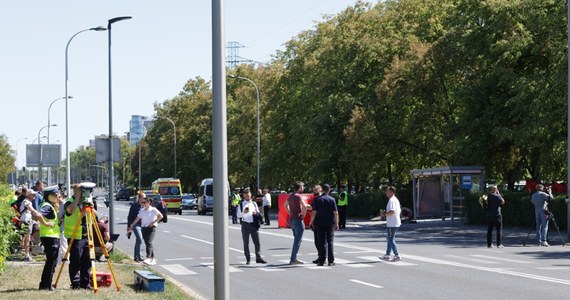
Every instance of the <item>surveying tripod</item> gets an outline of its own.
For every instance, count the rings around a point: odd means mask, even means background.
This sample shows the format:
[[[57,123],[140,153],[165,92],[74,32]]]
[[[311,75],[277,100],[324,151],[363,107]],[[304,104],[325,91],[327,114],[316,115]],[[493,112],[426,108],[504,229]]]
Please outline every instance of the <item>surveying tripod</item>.
[[[103,239],[98,225],[97,224],[95,214],[91,205],[84,205],[79,216],[74,228],[72,236],[65,254],[62,260],[62,263],[55,282],[54,287],[56,287],[63,269],[67,260],[68,262],[68,256],[72,247],[78,229],[81,225],[81,221],[84,215],[86,219],[86,228],[88,241],[89,255],[91,263],[91,273],[93,285],[93,290],[96,295],[98,291],[95,259],[94,233],[95,233],[103,252],[113,277],[118,292],[121,290],[121,286],[117,279]]]

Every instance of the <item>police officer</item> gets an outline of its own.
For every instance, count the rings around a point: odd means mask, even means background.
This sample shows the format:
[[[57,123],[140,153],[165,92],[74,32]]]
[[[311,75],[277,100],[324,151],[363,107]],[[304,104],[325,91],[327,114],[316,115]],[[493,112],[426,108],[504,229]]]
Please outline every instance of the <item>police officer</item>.
[[[58,212],[60,195],[58,191],[53,191],[41,204],[36,218],[40,221],[40,237],[44,250],[46,256],[46,260],[39,285],[39,290],[53,290],[52,281],[56,266],[59,253],[60,241],[59,237],[60,231]]]
[[[346,214],[348,206],[348,194],[346,190],[346,186],[341,184],[339,192],[339,197],[337,203],[339,218],[339,228],[341,229],[345,229],[346,227]]]
[[[70,257],[69,262],[69,273],[72,289],[89,289],[89,275],[91,264],[89,254],[86,224],[86,219],[81,211],[83,207],[82,198],[82,188],[80,184],[73,184],[73,196],[65,203],[64,234],[68,241]],[[73,233],[76,225],[79,218],[82,218],[74,237]],[[72,237],[74,238],[73,243],[70,242]]]
[[[237,208],[239,205],[239,204],[241,201],[240,195],[236,192],[233,193],[233,194],[231,206],[232,206],[232,222],[233,224],[237,224],[238,222],[237,212]]]

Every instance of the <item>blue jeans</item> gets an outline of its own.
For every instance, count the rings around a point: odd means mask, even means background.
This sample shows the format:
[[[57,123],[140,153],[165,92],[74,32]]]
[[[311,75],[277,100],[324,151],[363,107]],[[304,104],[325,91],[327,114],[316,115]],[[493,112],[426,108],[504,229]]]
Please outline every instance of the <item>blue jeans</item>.
[[[398,227],[387,227],[387,244],[386,255],[390,255],[392,251],[396,256],[399,255],[395,239],[396,234],[398,230]]]
[[[305,227],[302,219],[290,219],[290,226],[293,232],[294,239],[292,249],[290,260],[293,261],[297,259],[297,254],[300,248]]]
[[[536,232],[537,240],[538,238],[538,243],[545,242],[546,242],[547,238],[548,228],[548,223],[549,221],[544,211],[540,211],[542,212],[535,212]]]
[[[141,254],[141,247],[143,240],[142,232],[141,227],[140,225],[137,225],[133,227],[133,233],[136,239],[135,243],[134,252],[134,259],[137,260],[142,260],[143,258]]]

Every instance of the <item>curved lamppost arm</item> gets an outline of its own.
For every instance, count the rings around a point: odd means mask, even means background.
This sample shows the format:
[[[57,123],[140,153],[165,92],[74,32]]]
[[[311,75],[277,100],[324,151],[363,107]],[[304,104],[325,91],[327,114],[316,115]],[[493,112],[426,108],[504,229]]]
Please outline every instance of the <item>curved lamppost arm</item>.
[[[254,81],[246,77],[232,75],[228,75],[229,78],[240,79],[248,81],[254,86],[256,93],[257,116],[257,182],[256,180],[257,185],[257,189],[261,189],[260,170],[261,163],[260,160],[260,106],[259,108],[260,103],[259,90],[257,86]]]
[[[83,32],[90,31],[105,31],[107,28],[100,26],[96,27],[82,30],[74,34],[68,41],[66,45],[65,54],[65,127],[66,159],[66,183],[67,193],[69,194],[71,189],[70,186],[70,180],[71,182],[70,173],[71,169],[70,164],[69,139],[69,125],[68,110],[69,112],[68,104],[69,100],[68,91],[68,81],[69,77],[68,66],[68,54],[69,46],[72,40],[78,35]]]

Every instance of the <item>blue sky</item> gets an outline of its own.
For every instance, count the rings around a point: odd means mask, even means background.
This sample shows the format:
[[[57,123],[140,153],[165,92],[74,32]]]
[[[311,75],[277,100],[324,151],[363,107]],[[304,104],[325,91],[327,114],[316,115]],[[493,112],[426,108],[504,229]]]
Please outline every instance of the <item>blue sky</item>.
[[[154,102],[162,102],[177,95],[186,81],[198,76],[211,80],[211,1],[152,0],[111,0],[89,1],[65,0],[21,0],[16,1],[3,1],[0,5],[0,35],[2,47],[0,58],[0,96],[4,109],[0,122],[0,132],[8,137],[9,142],[18,152],[17,166],[21,168],[25,162],[25,144],[37,139],[39,130],[48,124],[48,107],[52,101],[65,96],[65,47],[69,39],[80,30],[98,26],[106,27],[108,19],[120,16],[133,16],[132,20],[115,23],[112,28],[113,131],[120,136],[127,132],[131,115],[152,115]],[[351,0],[225,0],[225,41],[238,41],[246,47],[239,49],[239,56],[261,62],[268,62],[276,51],[282,49],[284,43],[304,30],[310,29],[327,14],[336,14],[358,1]],[[85,145],[97,135],[107,134],[109,130],[107,32],[87,31],[76,36],[70,44],[68,60],[69,70],[68,94],[75,98],[69,101],[69,139],[71,151],[81,145]],[[50,117],[51,122],[50,143],[60,143],[65,150],[65,100],[59,100],[52,105]],[[45,128],[40,136],[48,135]]]

